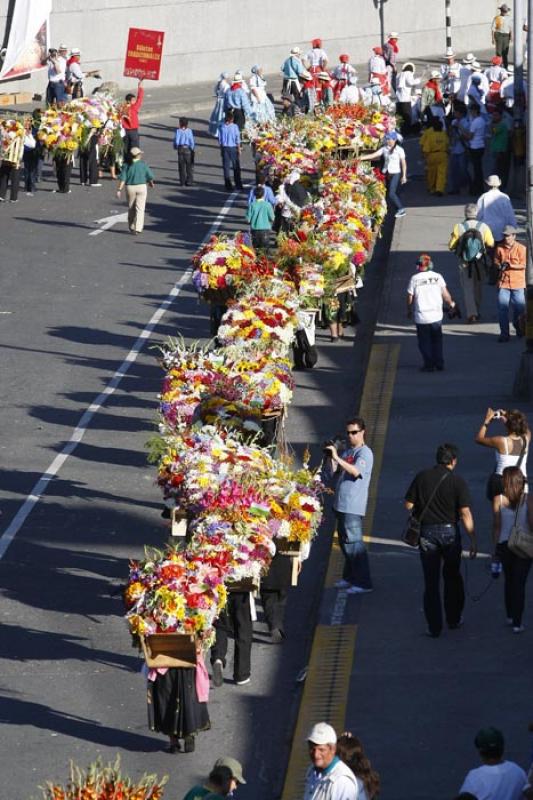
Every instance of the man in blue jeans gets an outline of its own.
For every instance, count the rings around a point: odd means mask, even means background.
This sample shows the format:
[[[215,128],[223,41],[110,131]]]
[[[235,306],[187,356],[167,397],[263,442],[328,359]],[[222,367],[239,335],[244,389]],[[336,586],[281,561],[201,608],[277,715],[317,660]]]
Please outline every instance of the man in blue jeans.
[[[339,541],[345,560],[342,580],[336,583],[337,588],[346,589],[348,594],[358,594],[372,591],[372,585],[367,551],[363,541],[363,518],[366,512],[369,487],[373,464],[373,452],[365,443],[365,422],[360,416],[348,420],[346,427],[347,447],[340,456],[334,444],[326,445],[325,450],[329,456],[329,470],[337,478],[334,502],[334,509],[337,519],[337,530]]]
[[[494,255],[494,264],[500,268],[500,276],[498,282],[498,313],[500,329],[500,335],[498,341],[502,343],[508,342],[510,338],[509,325],[509,313],[512,309],[513,324],[518,337],[522,337],[524,333],[524,320],[526,301],[525,297],[526,281],[526,266],[527,254],[526,247],[516,241],[517,229],[511,225],[506,225],[503,231],[503,242],[496,247]]]
[[[231,180],[232,170],[236,188],[243,189],[241,177],[240,161],[241,139],[239,127],[234,122],[234,116],[232,111],[227,111],[225,115],[225,122],[219,127],[218,136],[222,159],[225,184],[226,189],[230,191],[234,189]]]
[[[421,371],[425,372],[442,371],[444,367],[442,326],[443,314],[443,302],[447,303],[451,309],[455,309],[456,305],[450,295],[443,277],[440,273],[433,271],[433,262],[428,254],[421,254],[417,261],[417,272],[411,277],[407,290],[407,316],[410,320],[414,316],[417,332],[418,346],[424,362]]]

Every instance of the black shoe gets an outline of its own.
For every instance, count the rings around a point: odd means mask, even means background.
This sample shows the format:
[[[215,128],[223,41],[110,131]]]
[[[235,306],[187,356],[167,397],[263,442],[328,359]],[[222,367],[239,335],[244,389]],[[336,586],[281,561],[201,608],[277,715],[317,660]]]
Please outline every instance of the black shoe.
[[[190,753],[194,752],[195,748],[195,739],[194,735],[190,735],[184,738],[184,752],[186,753]]]
[[[223,663],[220,659],[216,659],[212,665],[212,671],[213,687],[221,687],[223,684]]]
[[[272,644],[278,644],[282,643],[284,638],[285,638],[283,632],[279,629],[273,629],[270,635]]]
[[[501,334],[498,338],[498,343],[505,343],[510,341],[510,337],[509,335]]]
[[[460,628],[464,625],[464,621],[462,616],[457,623],[451,624],[448,623],[448,628],[451,630],[455,630]]]
[[[233,185],[228,181],[225,182],[225,187],[228,191],[232,191],[233,189]]]
[[[438,638],[440,637],[440,633],[438,633],[432,632],[429,628],[424,635],[431,638]]]
[[[424,366],[420,368],[421,373],[422,372],[432,372],[436,369],[434,367],[430,366]]]
[[[165,750],[165,752],[171,754],[175,754],[179,752],[180,751],[179,746],[178,744],[170,744]]]
[[[242,184],[238,184],[237,186],[236,184],[236,189],[239,190],[244,190],[244,186]]]
[[[435,369],[438,371],[444,371],[444,366],[437,366]]]

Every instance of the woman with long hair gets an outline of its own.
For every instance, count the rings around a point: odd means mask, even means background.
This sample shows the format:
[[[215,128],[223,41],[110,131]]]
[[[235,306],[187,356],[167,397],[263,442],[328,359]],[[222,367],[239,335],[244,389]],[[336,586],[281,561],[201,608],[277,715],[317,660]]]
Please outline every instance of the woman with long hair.
[[[502,475],[505,468],[518,466],[527,480],[527,458],[531,435],[526,416],[520,410],[495,410],[488,408],[482,425],[475,438],[476,443],[495,450],[496,460],[494,471],[489,478],[487,486],[487,498],[492,502],[494,498],[503,492]],[[504,423],[506,430],[506,435],[487,436],[487,429],[493,420],[499,420]]]
[[[378,797],[380,789],[380,778],[378,773],[372,769],[371,764],[364,751],[361,741],[350,733],[346,732],[339,737],[337,744],[337,755],[352,771],[357,779],[359,791],[358,796],[358,800],[373,800]]]
[[[505,580],[504,593],[507,620],[517,634],[523,632],[522,618],[525,601],[525,587],[531,564],[531,559],[518,556],[508,548],[508,539],[514,524],[526,529],[533,524],[533,498],[525,492],[526,480],[518,465],[504,468],[502,477],[503,489],[502,494],[496,496],[493,501],[493,515],[494,561],[502,565]]]

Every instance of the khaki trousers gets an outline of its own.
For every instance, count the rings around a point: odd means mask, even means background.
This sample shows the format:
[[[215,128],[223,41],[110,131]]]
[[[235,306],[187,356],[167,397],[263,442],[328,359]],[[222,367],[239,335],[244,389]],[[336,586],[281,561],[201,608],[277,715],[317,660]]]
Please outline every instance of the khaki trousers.
[[[147,184],[140,184],[138,185],[127,185],[126,190],[128,205],[128,224],[131,231],[142,232],[144,225],[144,219],[147,191]]]

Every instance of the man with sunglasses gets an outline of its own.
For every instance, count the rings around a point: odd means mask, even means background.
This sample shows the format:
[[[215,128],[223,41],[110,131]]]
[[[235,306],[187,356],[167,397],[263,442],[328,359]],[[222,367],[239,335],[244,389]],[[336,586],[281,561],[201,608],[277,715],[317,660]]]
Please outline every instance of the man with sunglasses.
[[[337,519],[337,531],[340,545],[345,561],[342,580],[337,582],[336,587],[346,590],[348,594],[357,594],[371,592],[372,588],[368,556],[363,540],[363,520],[367,507],[369,487],[373,464],[373,452],[365,443],[365,422],[360,416],[348,420],[346,427],[347,446],[340,456],[334,444],[327,445],[324,450],[329,456],[331,473],[337,476],[334,503],[334,509]]]

